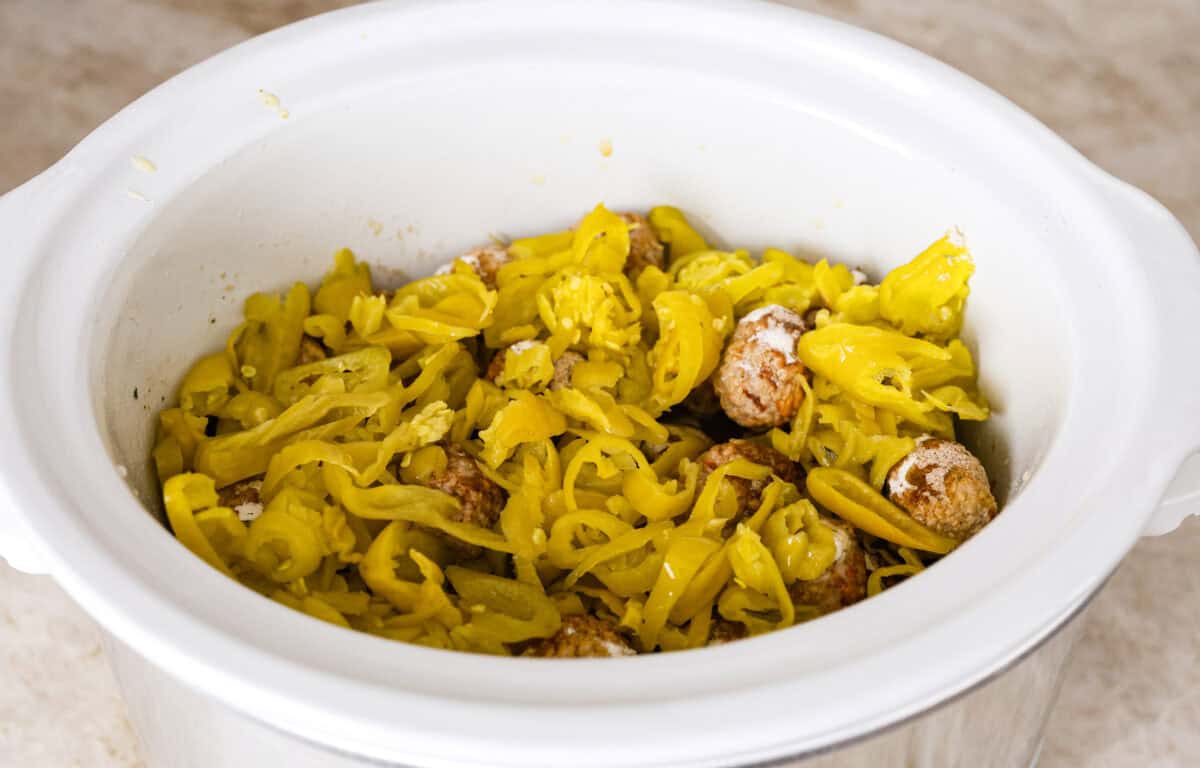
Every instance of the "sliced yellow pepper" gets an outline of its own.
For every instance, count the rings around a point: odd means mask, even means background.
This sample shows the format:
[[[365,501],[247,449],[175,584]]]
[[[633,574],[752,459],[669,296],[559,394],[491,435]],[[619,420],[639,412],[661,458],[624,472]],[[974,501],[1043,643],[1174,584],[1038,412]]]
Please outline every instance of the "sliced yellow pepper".
[[[846,471],[830,468],[814,468],[807,474],[807,488],[814,500],[843,519],[862,530],[898,545],[945,555],[958,545],[958,541],[927,528],[881,495],[868,484]]]
[[[879,303],[881,315],[906,334],[920,334],[937,339],[946,339],[957,335],[961,327],[964,305],[969,292],[968,281],[974,271],[974,264],[965,247],[948,235],[933,244],[907,264],[892,270],[880,284]]]

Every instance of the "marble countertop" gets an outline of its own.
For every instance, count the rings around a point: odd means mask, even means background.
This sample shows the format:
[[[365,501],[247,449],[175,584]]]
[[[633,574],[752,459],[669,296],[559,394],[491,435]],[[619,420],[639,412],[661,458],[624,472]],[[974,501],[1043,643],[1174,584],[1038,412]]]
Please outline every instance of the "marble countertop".
[[[1159,198],[1200,238],[1200,46],[1200,4],[1193,0],[1047,0],[958,2],[954,0],[795,0],[791,3],[889,35],[935,56],[985,82],[1036,115],[1100,165]],[[0,192],[17,185],[53,162],[96,125],[144,91],[183,68],[234,43],[297,18],[351,3],[334,0],[4,0],[0,7]],[[1042,767],[1183,766],[1200,764],[1200,543],[1200,519],[1193,519],[1169,536],[1141,541],[1096,600],[1048,729]],[[0,766],[142,766],[94,624],[49,578],[22,575],[0,565]]]

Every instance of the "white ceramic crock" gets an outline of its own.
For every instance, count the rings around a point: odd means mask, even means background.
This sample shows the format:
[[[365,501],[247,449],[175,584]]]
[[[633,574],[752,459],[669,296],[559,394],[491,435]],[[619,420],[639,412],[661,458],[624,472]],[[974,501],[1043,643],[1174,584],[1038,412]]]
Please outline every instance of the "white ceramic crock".
[[[0,200],[0,229],[7,241],[4,283],[0,285],[0,550],[16,566],[49,571],[110,633],[202,700],[347,756],[422,765],[727,765],[812,753],[903,721],[971,688],[1035,647],[1085,602],[1142,534],[1167,532],[1195,507],[1195,478],[1179,479],[1172,505],[1157,506],[1179,464],[1200,445],[1199,256],[1183,229],[1157,202],[1101,172],[1031,117],[965,76],[893,42],[817,17],[758,3],[626,2],[583,4],[522,0],[515,2],[374,4],[320,17],[261,37],[189,70],[123,110],[45,174]],[[487,232],[515,235],[567,225],[601,199],[618,210],[668,202],[682,207],[716,240],[755,248],[770,244],[859,264],[879,275],[955,225],[965,233],[977,261],[967,331],[997,416],[972,442],[988,459],[1005,510],[988,529],[921,577],[818,622],[716,649],[618,660],[500,659],[424,649],[341,630],[260,598],[190,556],[154,517],[156,488],[146,460],[154,421],[191,358],[222,343],[249,292],[320,275],[336,247],[350,246],[393,281],[428,271]],[[184,716],[150,726],[200,741]]]

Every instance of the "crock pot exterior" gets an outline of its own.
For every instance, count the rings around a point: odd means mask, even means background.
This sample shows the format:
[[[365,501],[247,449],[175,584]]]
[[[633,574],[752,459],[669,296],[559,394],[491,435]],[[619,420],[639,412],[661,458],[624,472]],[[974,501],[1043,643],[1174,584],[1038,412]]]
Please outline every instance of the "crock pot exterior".
[[[1070,615],[1044,643],[976,687],[913,718],[843,744],[832,745],[805,755],[784,756],[770,761],[743,765],[747,768],[941,768],[950,765],[977,768],[1009,768],[1035,765],[1042,745],[1045,725],[1061,687],[1067,663],[1086,622],[1086,604]],[[130,719],[140,737],[141,755],[148,765],[181,768],[246,765],[285,765],[289,768],[361,768],[385,763],[340,751],[280,730],[183,685],[109,635],[104,646],[122,691]]]
[[[1191,385],[1200,375],[1200,356],[1187,353],[1200,313],[1200,257],[1181,227],[1158,203],[1100,172],[1037,122],[982,86],[905,47],[821,18],[759,3],[624,2],[594,7],[530,0],[521,2],[373,4],[303,22],[233,49],[163,85],[113,118],[46,174],[0,200],[0,228],[11,240],[7,279],[0,290],[0,531],[0,551],[18,566],[46,569],[115,636],[189,687],[270,725],[345,752],[406,765],[561,764],[568,754],[575,765],[755,763],[811,752],[879,731],[970,689],[1033,649],[1097,588],[1142,532],[1166,532],[1195,507],[1187,480],[1173,503],[1153,512],[1176,468],[1200,443],[1200,404]],[[655,74],[682,40],[694,51],[728,46],[733,54],[713,86],[741,93],[772,80],[763,98],[805,110],[807,59],[847,70],[864,90],[837,96],[846,103],[877,104],[876,123],[953,104],[955,150],[983,172],[1008,165],[1029,173],[1030,192],[1059,202],[1027,220],[1032,229],[1072,220],[1073,247],[1047,262],[1065,313],[1071,381],[1056,435],[995,524],[921,578],[819,622],[720,648],[623,660],[565,663],[450,654],[358,636],[268,603],[191,558],[144,513],[113,465],[101,422],[105,396],[89,366],[97,323],[112,321],[99,284],[115,280],[143,231],[154,226],[155,207],[117,171],[149,144],[167,155],[155,182],[166,202],[205,180],[246,145],[272,142],[280,115],[242,112],[230,98],[278,81],[297,127],[331,105],[345,83],[378,75],[383,46],[419,92],[422,68],[438,66],[438,51],[479,41],[510,42],[516,59],[504,70],[522,78],[524,56],[597,58],[593,75],[620,64]],[[663,42],[648,53],[619,43],[652,32]],[[1043,514],[1047,532],[1023,524]],[[905,147],[878,131],[871,140]],[[1064,278],[1070,264],[1090,269]]]

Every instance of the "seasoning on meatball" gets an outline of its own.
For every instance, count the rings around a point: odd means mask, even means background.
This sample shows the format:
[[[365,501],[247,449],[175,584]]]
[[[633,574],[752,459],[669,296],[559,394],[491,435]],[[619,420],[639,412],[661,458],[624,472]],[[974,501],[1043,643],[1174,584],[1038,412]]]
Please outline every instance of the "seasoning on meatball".
[[[466,263],[474,269],[488,288],[496,289],[496,275],[500,268],[511,260],[506,247],[493,244],[472,249],[458,256],[457,259]],[[442,275],[453,271],[453,261],[437,271]]]
[[[614,623],[589,615],[571,615],[563,617],[560,629],[551,637],[531,643],[525,648],[524,655],[540,657],[574,658],[591,657],[619,657],[636,655],[636,651],[618,631]]]
[[[263,513],[263,506],[260,495],[262,486],[262,477],[256,477],[233,483],[220,489],[218,493],[219,506],[232,508],[242,522],[251,522]]]
[[[327,353],[323,345],[319,339],[305,334],[301,340],[297,365],[304,365],[320,361],[327,358]]]
[[[712,623],[707,644],[709,646],[720,645],[745,638],[749,635],[746,626],[740,622],[731,621],[723,618],[717,618]]]
[[[714,381],[721,405],[731,420],[746,428],[766,428],[785,424],[795,415],[804,397],[801,380],[806,371],[796,352],[796,344],[805,327],[803,319],[796,313],[779,305],[769,305],[748,314],[739,321],[725,350]]]
[[[553,378],[550,384],[550,389],[555,390],[572,387],[572,376],[575,365],[586,360],[581,354],[567,349],[554,363],[554,371]]]
[[[996,516],[998,508],[985,470],[979,460],[958,442],[927,436],[918,440],[916,448],[890,470],[887,480],[888,497],[924,526],[950,537],[964,540],[975,534]]]
[[[834,561],[826,571],[813,580],[797,580],[788,589],[794,605],[813,606],[823,615],[860,601],[866,596],[867,574],[865,554],[855,535],[853,527],[842,521],[822,515],[821,520],[833,530],[837,554]]]
[[[490,528],[497,522],[505,502],[505,492],[480,470],[473,457],[458,444],[450,443],[444,446],[447,462],[445,469],[432,473],[425,482],[427,486],[444,492],[456,498],[460,503],[460,508],[450,516],[451,521]],[[452,547],[465,557],[476,556],[480,551],[475,546],[447,537]]]
[[[785,456],[771,447],[740,439],[735,439],[710,447],[697,458],[700,468],[697,487],[702,490],[710,474],[719,467],[737,459],[744,459],[752,463],[768,467],[777,476],[786,482],[794,483],[798,478],[797,466]],[[761,503],[761,495],[771,481],[771,477],[761,480],[754,480],[729,476],[725,479],[734,487],[737,499],[737,511],[731,524],[757,510]]]
[[[642,215],[635,213],[623,213],[619,216],[629,225],[630,250],[624,271],[632,281],[648,266],[654,266],[663,269],[665,265],[664,247],[647,220]]]

